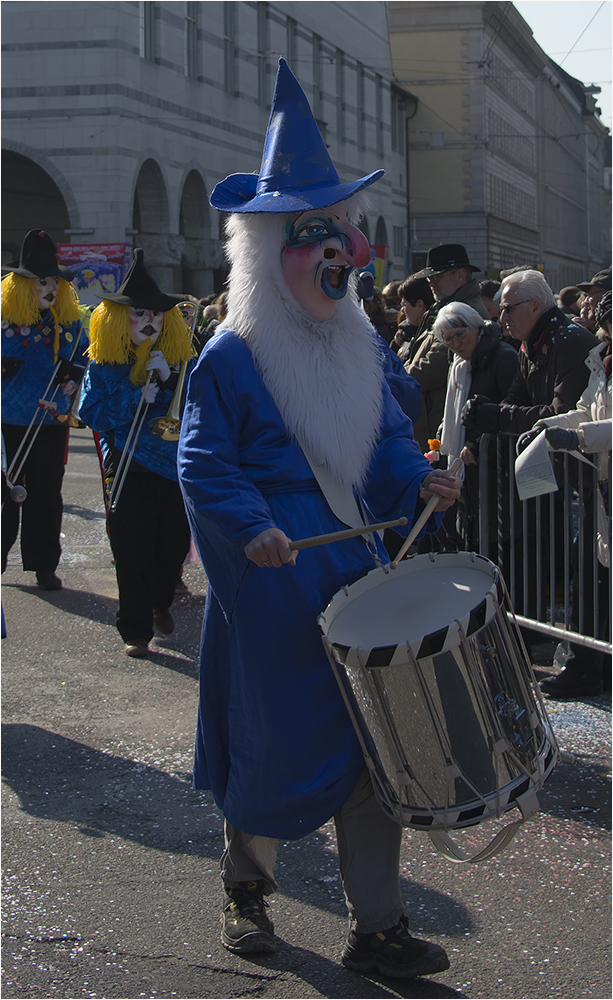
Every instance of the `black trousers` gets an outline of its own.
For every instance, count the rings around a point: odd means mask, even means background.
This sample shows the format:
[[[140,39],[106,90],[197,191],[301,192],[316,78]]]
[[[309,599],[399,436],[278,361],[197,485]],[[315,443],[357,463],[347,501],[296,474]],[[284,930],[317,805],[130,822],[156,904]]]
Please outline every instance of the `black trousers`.
[[[153,635],[153,608],[168,609],[172,603],[179,572],[190,547],[190,531],[178,483],[151,472],[130,470],[127,474],[116,509],[108,515],[109,538],[114,557],[119,593],[119,605],[116,624],[124,642],[149,641]]]
[[[23,570],[41,572],[54,571],[59,563],[61,553],[60,536],[63,509],[62,488],[68,429],[60,424],[42,425],[28,456],[23,470],[17,480],[27,488],[27,498],[21,506],[7,498],[2,511],[2,572],[6,568],[7,556],[18,536],[21,521],[21,554]],[[8,468],[26,431],[26,427],[2,423],[2,428]]]

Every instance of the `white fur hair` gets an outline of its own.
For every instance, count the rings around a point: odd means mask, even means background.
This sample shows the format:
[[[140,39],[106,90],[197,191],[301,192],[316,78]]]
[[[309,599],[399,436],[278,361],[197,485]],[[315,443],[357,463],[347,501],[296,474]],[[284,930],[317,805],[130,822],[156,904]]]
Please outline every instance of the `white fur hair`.
[[[356,297],[354,274],[346,296],[337,302],[334,318],[324,322],[317,321],[295,300],[283,275],[281,261],[284,225],[292,216],[272,214],[235,214],[225,223],[228,240],[226,251],[231,263],[228,293],[228,313],[222,327],[233,330],[247,342],[265,385],[273,399],[290,434],[308,449],[316,463],[324,465],[342,487],[363,486],[381,425],[383,364],[378,336]],[[347,207],[355,213],[355,198]]]

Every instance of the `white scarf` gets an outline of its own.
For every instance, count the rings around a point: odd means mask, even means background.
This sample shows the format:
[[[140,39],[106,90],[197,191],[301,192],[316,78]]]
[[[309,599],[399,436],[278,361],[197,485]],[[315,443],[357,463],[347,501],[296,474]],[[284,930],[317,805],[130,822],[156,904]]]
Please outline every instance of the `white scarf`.
[[[469,396],[472,379],[472,369],[470,360],[461,360],[457,354],[454,358],[449,370],[441,436],[441,453],[448,456],[448,468],[452,465],[454,460],[459,457],[465,443],[466,430],[461,421],[461,415],[462,409]],[[464,479],[464,464],[457,474],[459,479]]]
[[[306,447],[315,462],[324,466],[341,488],[361,487],[364,483],[374,448],[379,436],[382,416],[383,361],[377,335],[356,297],[354,284],[337,304],[334,318],[323,323],[316,320],[294,299],[282,273],[280,257],[286,215],[236,214],[228,219],[227,230],[230,238],[226,250],[232,265],[229,283],[227,317],[218,329],[233,329],[246,341],[267,389],[274,401],[291,436]]]

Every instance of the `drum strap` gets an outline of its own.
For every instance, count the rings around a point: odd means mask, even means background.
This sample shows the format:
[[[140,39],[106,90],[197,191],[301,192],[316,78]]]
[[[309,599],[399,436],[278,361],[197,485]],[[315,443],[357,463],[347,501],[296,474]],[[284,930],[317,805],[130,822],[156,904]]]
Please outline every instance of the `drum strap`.
[[[525,821],[538,811],[539,805],[536,793],[532,788],[517,798],[516,803],[519,807],[522,814],[521,818],[512,822],[499,831],[487,846],[474,855],[470,856],[445,832],[429,832],[428,834],[438,852],[448,860],[455,863],[477,863],[491,859],[506,848]]]
[[[360,498],[355,496],[352,490],[342,487],[333,477],[325,466],[317,464],[304,444],[300,442],[300,446],[327,502],[332,511],[341,522],[353,528],[361,527],[369,523]],[[376,543],[373,534],[363,534],[362,537],[375,561],[380,562],[377,552]]]

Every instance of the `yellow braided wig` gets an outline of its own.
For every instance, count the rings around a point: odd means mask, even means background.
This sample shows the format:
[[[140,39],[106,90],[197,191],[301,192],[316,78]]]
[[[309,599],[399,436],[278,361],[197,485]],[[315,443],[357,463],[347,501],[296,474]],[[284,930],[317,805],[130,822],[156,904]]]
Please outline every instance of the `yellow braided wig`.
[[[41,313],[37,304],[34,286],[35,280],[12,273],[2,280],[1,291],[1,300],[2,319],[17,326],[35,326],[41,319]],[[64,279],[60,278],[58,294],[53,307],[53,314],[59,324],[68,327],[80,318],[78,295],[72,285]]]
[[[98,363],[117,364],[125,364],[135,361],[130,374],[130,378],[134,385],[143,385],[146,379],[146,366],[150,351],[150,345],[147,341],[137,349],[130,339],[129,306],[119,304],[105,299],[92,313],[89,328],[90,345],[88,351],[89,357]],[[164,323],[159,337],[154,345],[154,350],[161,350],[169,366],[189,359],[193,355],[188,330],[184,319],[178,307],[174,307],[164,314]]]

